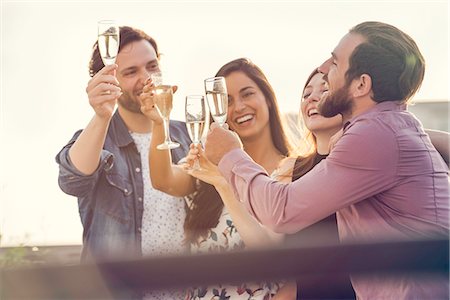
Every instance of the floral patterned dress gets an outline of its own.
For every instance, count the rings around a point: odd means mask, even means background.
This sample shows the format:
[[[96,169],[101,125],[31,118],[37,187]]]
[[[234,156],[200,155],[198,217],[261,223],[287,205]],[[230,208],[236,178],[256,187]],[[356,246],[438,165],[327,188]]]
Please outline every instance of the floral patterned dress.
[[[280,283],[263,282],[258,283],[244,283],[237,285],[221,284],[214,286],[192,288],[187,291],[185,299],[188,300],[206,299],[210,300],[214,299],[221,300],[231,300],[238,299],[255,300],[259,299],[263,300],[270,299],[277,292],[280,287]],[[191,246],[191,253],[224,252],[243,249],[244,244],[234,225],[230,215],[224,206],[218,225],[213,229],[209,230],[207,238],[198,239],[197,243]]]
[[[185,300],[197,300],[201,299],[214,300],[244,300],[264,300],[271,299],[278,291],[284,283],[278,282],[253,282],[251,283],[244,283],[237,285],[221,284],[214,286],[192,288],[187,290]],[[191,245],[191,252],[194,254],[214,252],[215,253],[225,252],[244,249],[244,243],[234,225],[230,215],[224,206],[218,225],[214,228],[209,230],[207,236],[198,240],[195,244]],[[279,179],[278,169],[271,174],[271,178]]]

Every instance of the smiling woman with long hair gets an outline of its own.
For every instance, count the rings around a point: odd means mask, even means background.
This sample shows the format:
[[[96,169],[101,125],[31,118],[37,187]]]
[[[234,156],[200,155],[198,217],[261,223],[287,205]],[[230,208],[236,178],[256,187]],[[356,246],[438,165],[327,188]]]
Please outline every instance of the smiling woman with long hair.
[[[157,150],[155,146],[162,142],[164,135],[159,116],[155,112],[154,108],[144,105],[142,109],[143,113],[153,118],[155,125],[150,153],[151,180],[154,187],[169,194],[186,197],[189,207],[185,223],[185,240],[190,246],[193,253],[229,251],[251,247],[260,247],[267,246],[269,241],[280,241],[282,236],[267,231],[241,207],[234,205],[231,209],[234,213],[230,213],[228,207],[224,207],[224,203],[231,203],[227,198],[232,197],[228,188],[220,182],[220,176],[208,176],[199,181],[179,166],[170,164],[170,152]],[[276,178],[287,181],[291,179],[290,174],[279,176],[291,170],[295,159],[289,158],[291,147],[287,140],[281,120],[274,91],[260,68],[244,57],[227,63],[217,72],[216,76],[223,76],[226,80],[229,101],[227,120],[228,126],[239,135],[248,154]],[[279,289],[280,283],[259,282],[261,283],[244,283],[235,286],[225,285],[192,288],[187,293],[187,299],[209,299],[215,296],[228,297],[232,299],[266,299],[273,296]],[[150,93],[144,93],[143,98],[152,101]]]

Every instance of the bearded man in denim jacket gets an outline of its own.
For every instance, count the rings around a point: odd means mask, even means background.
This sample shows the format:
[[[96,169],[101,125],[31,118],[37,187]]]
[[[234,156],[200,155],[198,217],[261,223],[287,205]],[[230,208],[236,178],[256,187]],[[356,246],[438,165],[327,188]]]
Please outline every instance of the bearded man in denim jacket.
[[[59,184],[63,192],[78,197],[79,211],[83,227],[83,244],[82,261],[97,260],[107,260],[123,257],[136,257],[149,254],[167,254],[167,252],[183,252],[183,226],[185,214],[184,200],[172,197],[153,189],[149,178],[148,157],[148,150],[153,123],[140,111],[141,103],[139,97],[145,84],[151,73],[159,71],[159,53],[155,40],[142,31],[129,27],[121,27],[119,51],[116,64],[104,66],[99,53],[98,44],[94,45],[90,66],[91,79],[86,89],[90,104],[95,113],[92,119],[84,129],[77,132],[69,142],[56,156],[56,160],[60,167]],[[171,138],[182,146],[172,151],[172,160],[176,163],[186,155],[190,141],[184,122],[171,121],[170,126]],[[113,112],[117,103],[117,112]]]

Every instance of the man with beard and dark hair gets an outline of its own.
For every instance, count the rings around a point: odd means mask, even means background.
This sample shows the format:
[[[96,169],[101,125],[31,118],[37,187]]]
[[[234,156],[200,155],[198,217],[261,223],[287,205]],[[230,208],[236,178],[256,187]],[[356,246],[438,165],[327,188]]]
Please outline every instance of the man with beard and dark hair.
[[[140,30],[125,26],[120,28],[120,43],[116,63],[105,67],[100,56],[97,41],[94,45],[89,67],[91,78],[86,89],[90,105],[94,111],[94,116],[83,130],[78,131],[69,142],[56,156],[56,160],[59,165],[59,184],[63,192],[78,197],[79,211],[83,227],[83,244],[82,261],[137,257],[144,255],[161,255],[185,252],[183,227],[185,216],[184,201],[153,189],[149,173],[148,158],[153,122],[141,112],[140,94],[150,75],[159,70],[159,52],[155,40]],[[190,142],[184,122],[171,121],[170,126],[171,138],[182,145],[172,151],[172,160],[176,163],[187,154]]]
[[[412,97],[421,85],[425,68],[424,60],[416,44],[411,37],[393,26],[378,22],[364,22],[354,27],[341,40],[328,59],[319,67],[319,71],[326,74],[329,90],[320,103],[320,112],[327,118],[341,113],[344,123],[343,135],[334,146],[327,158],[319,163],[308,173],[293,183],[283,184],[274,181],[242,150],[240,141],[232,132],[213,124],[206,141],[206,155],[219,169],[250,213],[254,215],[261,223],[277,232],[294,233],[336,212],[340,242],[363,242],[394,241],[449,237],[449,190],[448,169],[442,158],[431,143],[420,122],[406,110],[407,101]],[[354,273],[352,282],[357,298],[366,299],[448,299],[448,277],[430,277],[399,274],[394,277],[386,275],[373,274],[362,276]]]
[[[125,26],[120,28],[120,43],[116,63],[105,67],[101,59],[97,41],[94,45],[89,67],[91,78],[86,89],[90,105],[94,111],[94,116],[84,129],[77,132],[56,156],[56,160],[59,165],[59,184],[64,193],[78,197],[79,211],[83,228],[83,242],[82,261],[97,261],[183,253],[187,250],[184,241],[185,200],[160,192],[152,187],[149,171],[148,159],[153,122],[141,112],[141,103],[140,94],[150,75],[159,71],[159,52],[155,40],[140,30]],[[186,156],[190,141],[184,122],[170,121],[170,137],[182,146],[172,150],[172,161],[176,163]],[[145,293],[145,299],[181,299],[182,295],[176,291],[152,291]],[[118,298],[131,298],[142,296],[132,291],[129,295],[124,288]]]

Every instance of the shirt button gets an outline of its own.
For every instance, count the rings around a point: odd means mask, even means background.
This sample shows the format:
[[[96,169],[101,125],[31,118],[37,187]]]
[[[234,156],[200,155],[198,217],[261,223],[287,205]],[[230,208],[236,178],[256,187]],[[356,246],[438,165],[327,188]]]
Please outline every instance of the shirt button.
[[[142,202],[142,197],[138,197],[138,201],[141,202]]]
[[[127,193],[128,193],[128,189],[124,189],[124,192]]]
[[[138,229],[138,232],[141,232],[141,227],[138,227],[137,231]]]
[[[141,170],[138,166],[135,170],[138,174]]]

